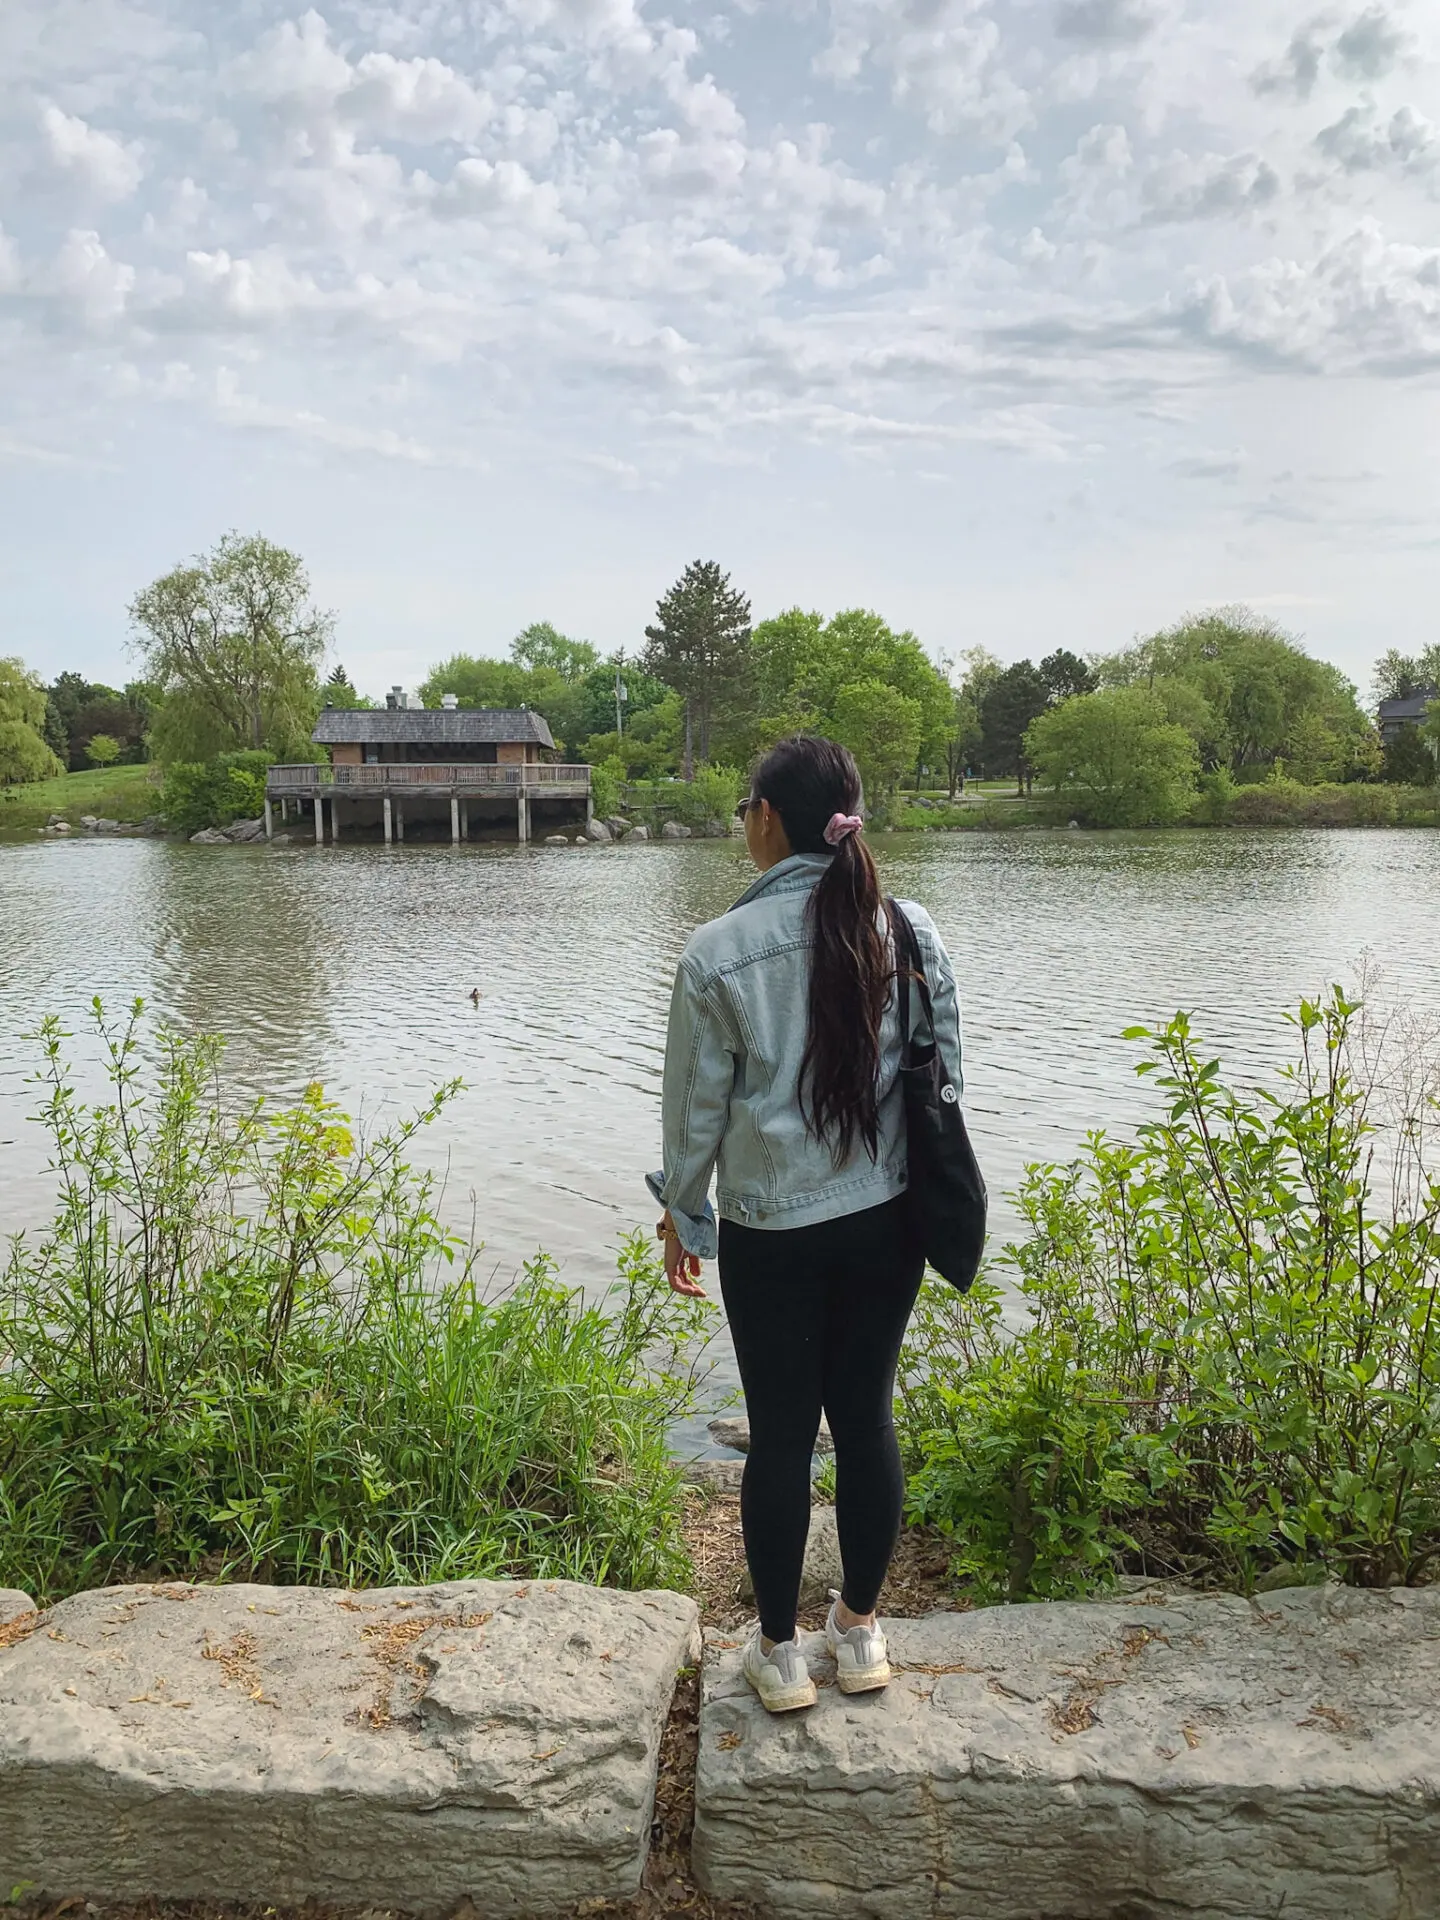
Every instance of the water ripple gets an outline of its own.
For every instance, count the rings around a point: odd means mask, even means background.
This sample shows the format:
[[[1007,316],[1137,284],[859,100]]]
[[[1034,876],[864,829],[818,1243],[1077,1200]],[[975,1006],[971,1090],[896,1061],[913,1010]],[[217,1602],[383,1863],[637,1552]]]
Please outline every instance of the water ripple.
[[[35,1050],[19,1038],[52,1010],[75,1029],[96,992],[116,1011],[138,994],[171,1019],[229,1036],[228,1070],[238,1085],[284,1099],[317,1077],[372,1125],[403,1114],[454,1074],[467,1089],[423,1151],[446,1178],[445,1208],[460,1226],[474,1217],[501,1272],[546,1246],[574,1279],[603,1285],[614,1235],[653,1216],[641,1177],[657,1161],[659,1089],[670,978],[688,930],[726,907],[749,878],[739,846],[724,843],[581,850],[470,848],[207,849],[124,840],[0,847],[0,1145],[7,1151],[0,1232],[38,1223],[52,1188],[33,1111]],[[1440,834],[1375,831],[908,837],[879,842],[888,885],[929,905],[954,956],[964,1002],[968,1114],[994,1191],[1013,1186],[1027,1161],[1067,1156],[1090,1127],[1124,1127],[1148,1109],[1121,1030],[1186,1008],[1237,1071],[1258,1076],[1284,1053],[1281,1011],[1374,953],[1395,996],[1434,1004],[1440,924]],[[82,1085],[98,1086],[96,1047],[81,1043]]]

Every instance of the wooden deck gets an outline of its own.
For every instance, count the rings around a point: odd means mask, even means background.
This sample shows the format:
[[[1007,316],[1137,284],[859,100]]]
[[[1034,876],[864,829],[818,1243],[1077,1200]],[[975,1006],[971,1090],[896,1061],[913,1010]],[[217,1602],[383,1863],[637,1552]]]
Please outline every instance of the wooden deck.
[[[547,763],[511,764],[396,762],[355,765],[320,764],[271,766],[267,772],[267,794],[273,799],[307,799],[349,796],[357,798],[456,797],[482,798],[585,799],[590,793],[591,767],[580,764]]]

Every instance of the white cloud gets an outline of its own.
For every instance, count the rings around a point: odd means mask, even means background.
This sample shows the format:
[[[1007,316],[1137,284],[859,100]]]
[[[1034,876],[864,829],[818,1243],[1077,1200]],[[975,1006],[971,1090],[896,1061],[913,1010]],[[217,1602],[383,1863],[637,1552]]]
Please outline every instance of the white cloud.
[[[825,450],[806,491],[818,520],[841,512],[842,470],[937,497],[944,477],[983,520],[1023,463],[1072,469],[1042,509],[1022,492],[1006,502],[1015,525],[1057,541],[1082,502],[1091,532],[1183,496],[1184,513],[1277,528],[1273,452],[1337,404],[1322,374],[1357,382],[1354,418],[1375,434],[1376,393],[1423,391],[1440,349],[1433,211],[1440,188],[1440,30],[1418,6],[1190,0],[724,0],[700,10],[672,0],[260,1],[217,11],[188,0],[12,0],[0,13],[0,221],[0,315],[8,345],[47,421],[18,440],[92,445],[105,405],[124,399],[127,426],[183,398],[218,461],[231,436],[265,434],[267,474],[283,475],[286,447],[422,485],[437,470],[461,489],[480,473],[467,449],[502,441],[517,501],[549,486],[648,487],[660,513],[707,514],[726,473],[744,472],[777,522],[798,464]],[[1419,399],[1407,432],[1353,464],[1399,475],[1409,441],[1434,438]],[[1287,528],[1315,506],[1319,458],[1283,491]]]
[[[1174,155],[1148,173],[1144,187],[1145,217],[1158,222],[1230,217],[1259,211],[1272,205],[1281,192],[1281,181],[1271,164],[1257,153],[1245,153],[1227,158],[1211,155]]]
[[[1367,221],[1311,261],[1274,257],[1230,281],[1219,277],[1203,289],[1198,309],[1209,336],[1233,348],[1321,371],[1402,375],[1440,367],[1440,249],[1393,243],[1373,221]]]
[[[1255,90],[1260,93],[1289,93],[1302,100],[1308,99],[1318,80],[1325,51],[1326,20],[1322,17],[1296,28],[1283,54],[1259,68],[1254,77]]]
[[[50,262],[34,271],[26,281],[26,291],[42,299],[53,324],[61,328],[75,327],[94,332],[106,332],[123,317],[137,277],[133,267],[112,257],[94,230],[71,230]]]
[[[129,198],[140,184],[144,170],[138,149],[51,104],[42,109],[40,121],[46,152],[52,168],[101,201],[121,201]]]
[[[1396,63],[1409,37],[1383,5],[1372,5],[1356,18],[1336,40],[1334,51],[1335,65],[1346,78],[1373,81],[1385,76]]]
[[[918,110],[936,133],[972,128],[999,142],[1012,138],[1032,119],[1029,99],[1004,62],[1001,30],[987,0],[913,0],[898,6],[887,0],[830,0],[830,40],[815,60],[816,71],[840,82],[860,82],[871,68],[890,77],[891,94],[898,104]]]
[[[439,448],[393,430],[331,419],[311,409],[276,406],[242,390],[238,377],[230,368],[220,367],[215,379],[214,404],[217,416],[227,424],[299,438],[345,454],[365,454],[418,466],[484,472],[488,463],[465,448]]]
[[[1339,120],[1323,129],[1315,138],[1320,150],[1348,172],[1387,169],[1433,175],[1440,160],[1440,129],[1409,105],[1398,108],[1386,121],[1379,116],[1372,104],[1349,107]]]
[[[1140,0],[1061,0],[1056,17],[1056,29],[1059,36],[1102,45],[1130,45],[1142,40],[1156,28],[1156,14]]]

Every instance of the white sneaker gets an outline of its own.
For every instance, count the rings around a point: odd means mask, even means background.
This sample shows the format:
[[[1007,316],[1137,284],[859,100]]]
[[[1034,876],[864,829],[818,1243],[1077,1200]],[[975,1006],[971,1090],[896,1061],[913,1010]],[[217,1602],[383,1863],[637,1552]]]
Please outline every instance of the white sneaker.
[[[886,1638],[878,1626],[859,1625],[847,1630],[839,1629],[836,1616],[840,1593],[831,1589],[831,1605],[825,1628],[827,1648],[836,1662],[838,1689],[847,1694],[884,1688],[891,1679]]]
[[[766,1709],[774,1714],[812,1707],[817,1701],[817,1689],[804,1660],[798,1633],[788,1642],[776,1643],[768,1654],[764,1652],[758,1625],[743,1652],[743,1672]]]

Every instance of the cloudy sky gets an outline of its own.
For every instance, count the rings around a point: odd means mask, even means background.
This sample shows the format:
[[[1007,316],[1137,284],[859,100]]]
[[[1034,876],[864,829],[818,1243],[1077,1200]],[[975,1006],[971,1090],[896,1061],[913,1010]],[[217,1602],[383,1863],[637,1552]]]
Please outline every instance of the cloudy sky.
[[[872,605],[940,651],[1113,647],[1198,605],[1244,599],[1296,629],[1363,683],[1377,651],[1435,639],[1440,338],[1440,7],[1249,0],[326,0],[6,0],[0,11],[1,652],[123,679],[127,599],[149,579],[232,528],[260,530],[305,554],[354,679],[375,690],[456,648],[497,652],[532,618],[633,649],[656,596],[690,557],[717,557],[752,595],[757,617],[786,605]]]

